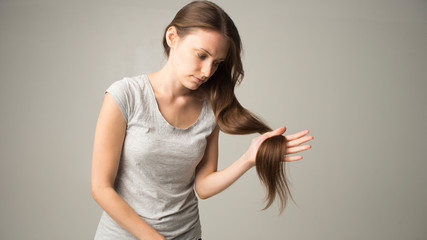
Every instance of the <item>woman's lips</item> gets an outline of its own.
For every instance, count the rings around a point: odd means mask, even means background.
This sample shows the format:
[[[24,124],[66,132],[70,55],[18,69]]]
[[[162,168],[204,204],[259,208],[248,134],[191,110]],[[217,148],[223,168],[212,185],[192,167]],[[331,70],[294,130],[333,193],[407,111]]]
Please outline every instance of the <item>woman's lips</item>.
[[[192,77],[199,83],[203,83],[204,81],[199,78],[195,77],[195,76]]]

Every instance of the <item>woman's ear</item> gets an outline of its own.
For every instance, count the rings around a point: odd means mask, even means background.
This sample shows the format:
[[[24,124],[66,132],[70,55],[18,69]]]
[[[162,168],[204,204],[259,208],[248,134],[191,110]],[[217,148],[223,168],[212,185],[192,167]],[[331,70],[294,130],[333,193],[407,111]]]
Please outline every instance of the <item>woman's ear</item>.
[[[175,47],[173,46],[176,46],[176,43],[178,39],[178,35],[177,32],[176,27],[172,26],[171,27],[170,26],[166,32],[166,40],[168,45],[171,49]]]

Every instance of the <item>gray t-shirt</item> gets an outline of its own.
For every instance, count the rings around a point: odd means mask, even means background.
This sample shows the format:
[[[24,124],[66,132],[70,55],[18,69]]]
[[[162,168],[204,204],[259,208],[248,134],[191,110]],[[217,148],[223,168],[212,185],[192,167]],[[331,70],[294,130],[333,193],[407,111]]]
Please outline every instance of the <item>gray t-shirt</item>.
[[[117,175],[114,187],[120,196],[135,210],[138,215],[159,232],[167,239],[182,240],[192,240],[201,238],[201,229],[198,210],[198,200],[193,189],[195,174],[195,168],[203,157],[208,137],[216,126],[215,117],[208,100],[205,99],[203,108],[196,122],[186,129],[176,128],[166,121],[159,110],[153,89],[146,74],[133,77],[124,78],[113,83],[106,91],[110,93],[120,108],[127,123],[127,128]],[[96,232],[95,239],[137,239],[118,224],[104,211],[102,215]]]

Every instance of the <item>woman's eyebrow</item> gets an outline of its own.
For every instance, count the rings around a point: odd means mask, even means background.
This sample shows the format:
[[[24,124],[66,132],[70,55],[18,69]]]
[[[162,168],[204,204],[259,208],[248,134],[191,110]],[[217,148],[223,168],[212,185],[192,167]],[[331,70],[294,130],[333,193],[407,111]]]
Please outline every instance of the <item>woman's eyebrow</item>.
[[[208,55],[212,57],[212,54],[207,50],[203,48],[199,48],[202,50],[208,54]],[[220,58],[216,60],[224,61],[226,59],[224,58]]]

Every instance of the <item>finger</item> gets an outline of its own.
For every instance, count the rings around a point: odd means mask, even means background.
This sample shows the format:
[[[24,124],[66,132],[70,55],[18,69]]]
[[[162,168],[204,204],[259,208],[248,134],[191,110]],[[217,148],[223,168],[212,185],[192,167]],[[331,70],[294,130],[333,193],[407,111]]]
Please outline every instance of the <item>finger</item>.
[[[301,146],[288,148],[286,150],[286,154],[291,154],[307,150],[311,148],[311,145],[305,145]]]
[[[303,143],[305,143],[313,139],[315,137],[311,136],[304,136],[306,137],[302,137],[295,140],[289,141],[286,142],[286,146],[289,147],[294,147],[299,145]]]
[[[296,156],[284,156],[283,159],[285,162],[289,162],[301,160],[303,157],[300,155]]]
[[[283,134],[286,130],[286,127],[284,126],[282,127],[281,127],[272,131],[266,133],[263,135],[267,138],[271,138],[270,137]]]
[[[286,138],[288,141],[297,139],[309,133],[309,130],[305,130],[301,131],[297,133],[290,135],[286,136]]]

